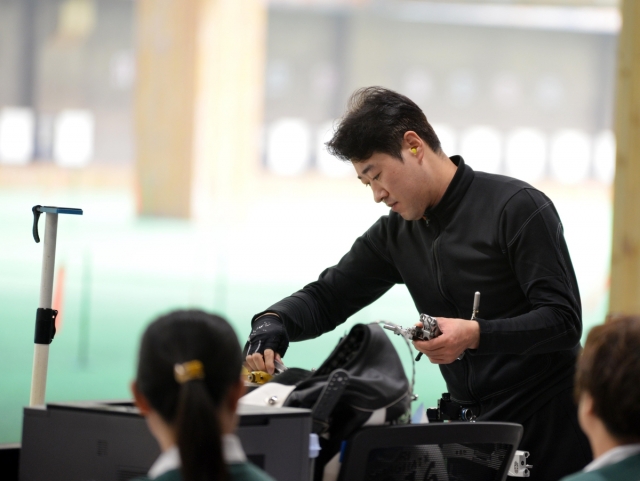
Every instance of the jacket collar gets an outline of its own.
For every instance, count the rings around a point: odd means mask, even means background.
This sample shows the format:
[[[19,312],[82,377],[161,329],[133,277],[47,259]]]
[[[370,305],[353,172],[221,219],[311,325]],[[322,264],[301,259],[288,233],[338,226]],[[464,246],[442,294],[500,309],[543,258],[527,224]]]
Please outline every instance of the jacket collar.
[[[179,469],[181,466],[181,461],[178,447],[174,445],[159,456],[150,469],[148,473],[149,478],[153,480],[158,477],[167,472]],[[247,459],[243,450],[240,440],[236,434],[227,434],[222,436],[222,444],[223,458],[227,464],[245,463]]]
[[[466,193],[473,180],[475,174],[472,168],[466,165],[462,157],[458,155],[449,158],[457,167],[456,172],[439,203],[425,211],[425,217],[427,221],[436,220],[442,227],[451,219],[457,207]]]

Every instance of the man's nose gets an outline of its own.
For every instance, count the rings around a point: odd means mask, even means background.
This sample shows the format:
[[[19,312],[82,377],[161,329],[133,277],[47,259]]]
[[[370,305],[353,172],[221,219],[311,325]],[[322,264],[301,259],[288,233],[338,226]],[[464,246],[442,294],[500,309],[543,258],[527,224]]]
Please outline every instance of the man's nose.
[[[384,189],[379,187],[373,189],[374,199],[375,203],[379,203],[382,201],[388,196],[388,192]]]

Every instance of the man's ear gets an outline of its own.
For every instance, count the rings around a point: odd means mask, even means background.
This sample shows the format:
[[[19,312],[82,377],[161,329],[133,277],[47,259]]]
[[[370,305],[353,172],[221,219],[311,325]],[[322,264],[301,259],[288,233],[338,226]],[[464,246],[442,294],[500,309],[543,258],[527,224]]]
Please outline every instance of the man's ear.
[[[147,399],[139,390],[136,385],[135,381],[131,381],[130,388],[133,395],[135,404],[138,408],[142,416],[146,416],[151,411],[151,407]]]
[[[416,132],[412,131],[406,131],[403,137],[403,148],[409,150],[420,162],[424,153],[425,144]]]

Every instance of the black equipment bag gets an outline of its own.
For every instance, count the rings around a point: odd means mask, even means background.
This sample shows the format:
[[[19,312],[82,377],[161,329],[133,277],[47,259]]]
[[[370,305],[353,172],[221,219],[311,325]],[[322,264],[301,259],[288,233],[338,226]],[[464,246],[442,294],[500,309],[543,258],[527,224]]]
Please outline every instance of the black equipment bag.
[[[316,371],[307,371],[299,369],[290,369],[274,378],[274,382],[296,386],[283,404],[287,406],[312,409],[313,425],[312,431],[320,435],[322,449],[315,465],[315,480],[321,480],[324,466],[340,449],[341,443],[368,421],[374,411],[381,423],[402,424],[410,421],[411,388],[396,350],[386,334],[377,323],[354,325],[348,334],[340,340],[335,349]]]

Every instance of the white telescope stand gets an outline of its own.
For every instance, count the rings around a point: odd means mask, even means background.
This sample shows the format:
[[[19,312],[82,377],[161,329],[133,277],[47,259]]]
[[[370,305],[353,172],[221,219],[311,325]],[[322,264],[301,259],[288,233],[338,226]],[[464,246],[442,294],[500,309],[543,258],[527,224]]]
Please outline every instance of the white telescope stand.
[[[82,209],[43,206],[37,205],[31,208],[34,216],[33,231],[34,240],[38,243],[40,239],[38,233],[38,221],[41,213],[46,213],[46,217],[41,278],[39,306],[36,317],[34,357],[30,398],[29,406],[44,405],[49,351],[49,346],[53,339],[55,332],[55,318],[58,312],[51,309],[52,303],[53,282],[55,263],[55,258],[58,218],[58,214],[66,214],[83,215]]]

